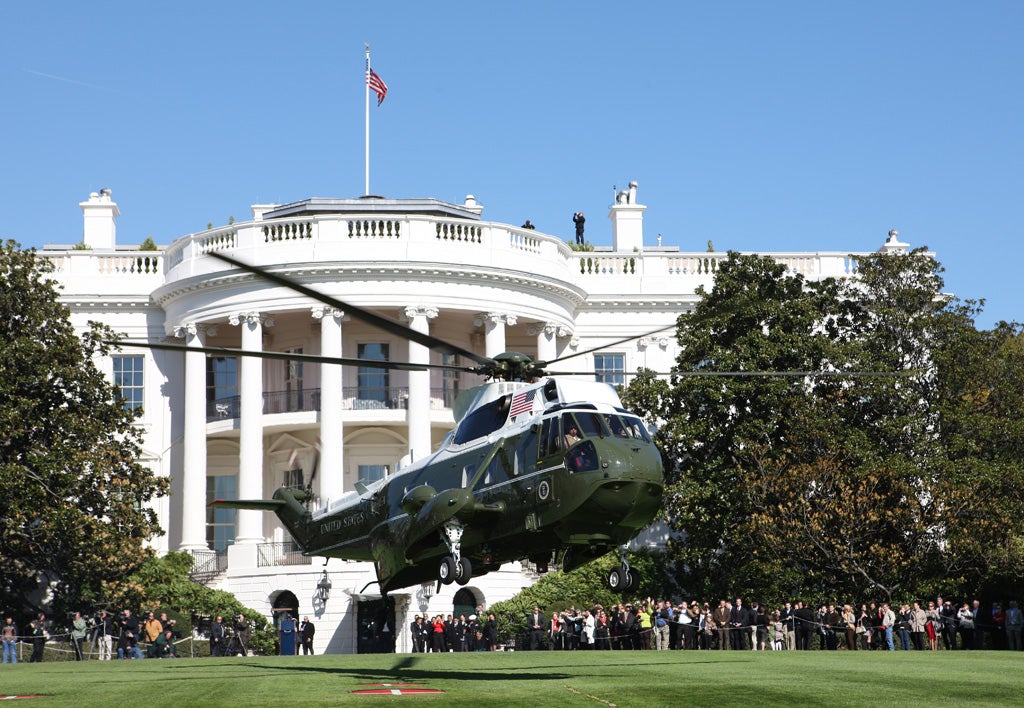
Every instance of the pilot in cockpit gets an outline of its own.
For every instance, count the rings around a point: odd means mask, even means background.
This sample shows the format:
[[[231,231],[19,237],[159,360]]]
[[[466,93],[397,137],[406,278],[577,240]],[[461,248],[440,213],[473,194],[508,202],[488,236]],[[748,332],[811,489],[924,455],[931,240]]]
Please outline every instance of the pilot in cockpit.
[[[567,425],[566,432],[564,438],[565,448],[567,449],[582,439],[574,422],[569,422]]]

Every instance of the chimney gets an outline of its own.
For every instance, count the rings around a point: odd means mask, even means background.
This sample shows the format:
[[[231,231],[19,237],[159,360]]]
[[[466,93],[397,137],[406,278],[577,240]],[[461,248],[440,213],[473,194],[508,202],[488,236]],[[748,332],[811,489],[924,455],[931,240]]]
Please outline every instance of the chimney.
[[[481,215],[484,208],[483,205],[478,203],[473,195],[471,194],[466,196],[463,206],[463,208],[479,216]]]
[[[80,203],[84,218],[83,241],[85,245],[94,250],[114,250],[116,243],[116,220],[119,215],[119,210],[116,203],[112,201],[112,191],[108,188],[103,188],[98,194],[94,192],[89,195],[88,201]]]
[[[255,204],[251,205],[251,210],[254,221],[262,221],[265,213],[276,208],[281,205],[274,203],[268,204]]]
[[[620,190],[615,198],[615,203],[611,208],[609,215],[612,225],[613,251],[620,252],[640,251],[643,247],[643,235],[642,218],[647,206],[636,204],[638,182],[630,181],[628,190]]]
[[[899,232],[895,229],[891,229],[888,233],[888,239],[878,251],[882,253],[906,253],[909,248],[909,244],[898,240]]]

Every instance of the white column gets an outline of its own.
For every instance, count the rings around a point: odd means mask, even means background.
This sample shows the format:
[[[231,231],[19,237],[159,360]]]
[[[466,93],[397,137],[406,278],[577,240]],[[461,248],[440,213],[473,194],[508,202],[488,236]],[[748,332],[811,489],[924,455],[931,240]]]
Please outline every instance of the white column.
[[[181,540],[179,549],[186,551],[207,549],[206,528],[206,477],[207,465],[206,432],[206,356],[201,352],[187,352],[184,356],[185,374],[183,456],[181,513]],[[187,323],[174,329],[175,337],[184,337],[186,346],[201,347],[205,344],[205,329],[194,323]]]
[[[240,499],[263,499],[263,432],[262,425],[263,405],[262,358],[239,356],[240,436],[238,495]],[[241,348],[247,351],[262,352],[263,319],[257,312],[234,313],[228,318],[231,325],[241,327]],[[236,545],[255,544],[263,541],[263,523],[262,512],[257,510],[238,510]]]
[[[409,386],[409,394],[407,415],[409,448],[411,461],[427,456],[432,452],[430,413],[430,374],[428,370],[408,372]],[[429,334],[429,320],[438,317],[438,308],[422,306],[410,306],[404,310],[411,329],[424,334]],[[409,340],[409,362],[415,364],[428,364],[430,360],[429,348]]]
[[[478,314],[474,320],[475,326],[485,326],[485,356],[493,357],[506,351],[505,336],[505,325],[512,326],[517,323],[517,316],[505,313],[492,312]]]
[[[321,363],[320,370],[320,454],[318,474],[320,503],[325,506],[332,500],[340,498],[343,493],[343,443],[344,431],[342,418],[343,396],[342,366]],[[312,308],[312,317],[321,321],[321,355],[328,357],[342,357],[342,320],[345,313],[327,306],[319,305]]]
[[[539,323],[532,325],[528,328],[528,334],[537,336],[537,360],[545,362],[557,358],[557,342],[556,338],[559,328],[556,323],[546,322],[548,323]]]

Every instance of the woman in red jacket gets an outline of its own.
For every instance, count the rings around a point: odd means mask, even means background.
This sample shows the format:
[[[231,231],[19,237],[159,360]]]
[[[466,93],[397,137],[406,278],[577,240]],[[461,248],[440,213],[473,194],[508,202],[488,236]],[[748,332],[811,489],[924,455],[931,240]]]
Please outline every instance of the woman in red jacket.
[[[445,630],[443,617],[439,615],[434,617],[432,621],[433,627],[431,642],[431,647],[433,652],[445,652],[444,639]]]

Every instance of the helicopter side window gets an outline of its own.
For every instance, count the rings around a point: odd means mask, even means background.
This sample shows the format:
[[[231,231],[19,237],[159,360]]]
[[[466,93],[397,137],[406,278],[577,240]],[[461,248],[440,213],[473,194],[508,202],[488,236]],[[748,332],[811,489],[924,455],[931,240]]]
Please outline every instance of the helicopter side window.
[[[467,415],[460,424],[453,439],[455,444],[463,444],[472,440],[483,437],[501,428],[507,422],[511,398],[511,393],[489,403]]]
[[[540,443],[539,458],[543,458],[556,453],[562,449],[560,430],[558,418],[548,418],[543,421],[542,436]]]
[[[586,440],[574,446],[566,455],[566,466],[570,472],[582,472],[598,469],[598,456],[594,443],[590,440]]]
[[[538,437],[531,428],[522,434],[519,438],[516,449],[513,473],[514,476],[524,473],[533,471],[537,468],[538,452]]]

